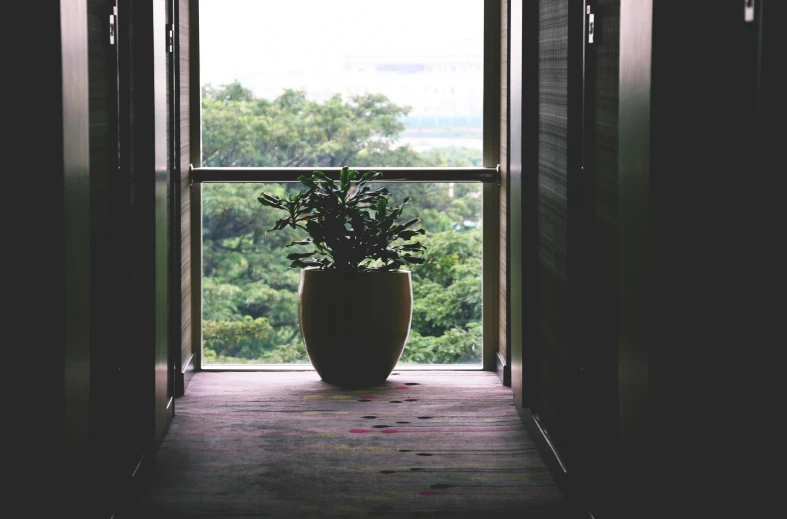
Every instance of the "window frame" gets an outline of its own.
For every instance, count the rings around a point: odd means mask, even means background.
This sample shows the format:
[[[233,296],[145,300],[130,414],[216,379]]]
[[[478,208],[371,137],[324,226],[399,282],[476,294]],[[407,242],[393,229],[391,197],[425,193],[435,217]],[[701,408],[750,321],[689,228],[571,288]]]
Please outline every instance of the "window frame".
[[[407,167],[355,168],[360,172],[372,170],[384,172],[384,182],[478,182],[483,184],[482,317],[482,363],[480,371],[497,371],[499,339],[500,245],[500,207],[501,67],[500,51],[501,33],[501,0],[484,0],[484,13],[482,167],[454,168]],[[248,182],[297,182],[297,177],[316,168],[202,168],[200,51],[199,47],[199,0],[190,0],[190,72],[188,80],[190,94],[190,130],[189,139],[190,165],[191,295],[192,350],[195,371],[202,371],[203,326],[202,285],[202,183]],[[209,367],[209,371],[296,371],[312,369],[306,366],[233,365],[229,367]],[[403,370],[480,370],[476,367],[449,364],[445,365],[410,365],[395,368]],[[318,168],[328,175],[337,179],[340,168]]]

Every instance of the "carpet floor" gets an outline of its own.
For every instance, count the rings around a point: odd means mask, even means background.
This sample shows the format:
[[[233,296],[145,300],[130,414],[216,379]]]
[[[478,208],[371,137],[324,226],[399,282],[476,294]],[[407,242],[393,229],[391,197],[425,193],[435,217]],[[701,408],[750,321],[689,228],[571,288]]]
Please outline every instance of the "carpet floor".
[[[322,382],[315,372],[201,372],[194,375],[186,395],[176,400],[175,418],[157,456],[150,483],[141,501],[122,518],[349,517],[466,517],[575,518],[514,409],[511,390],[503,386],[493,372],[395,371],[384,384],[360,390],[345,390]]]

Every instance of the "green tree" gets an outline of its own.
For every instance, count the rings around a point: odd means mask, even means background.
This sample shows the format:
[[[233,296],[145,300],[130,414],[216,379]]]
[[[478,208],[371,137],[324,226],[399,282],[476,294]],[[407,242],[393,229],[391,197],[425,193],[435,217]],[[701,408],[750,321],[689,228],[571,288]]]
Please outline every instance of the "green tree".
[[[237,82],[217,88],[208,85],[203,88],[203,165],[211,167],[251,166],[260,167],[319,167],[408,165],[416,163],[420,156],[407,146],[394,147],[393,143],[404,128],[403,118],[411,109],[391,103],[384,95],[368,94],[352,97],[346,102],[338,93],[322,104],[306,99],[306,92],[288,89],[273,101],[254,98],[249,90]]]

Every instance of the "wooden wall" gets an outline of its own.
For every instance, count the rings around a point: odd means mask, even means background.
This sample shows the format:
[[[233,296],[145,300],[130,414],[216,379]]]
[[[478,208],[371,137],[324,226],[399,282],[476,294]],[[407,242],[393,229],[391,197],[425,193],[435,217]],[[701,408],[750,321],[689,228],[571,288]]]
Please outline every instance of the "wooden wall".
[[[510,277],[508,270],[509,256],[509,221],[508,206],[510,198],[509,189],[508,120],[509,62],[509,37],[508,33],[510,4],[510,0],[500,0],[500,77],[499,81],[500,98],[499,113],[500,117],[497,131],[499,135],[498,154],[498,162],[500,166],[499,209],[498,293],[497,312],[498,320],[497,341],[498,371],[505,384],[510,385],[510,354],[508,350],[510,339],[509,321]]]
[[[190,0],[178,0],[177,8],[177,65],[179,69],[177,90],[179,109],[179,145],[177,190],[179,188],[180,262],[180,340],[179,375],[177,380],[176,395],[180,396],[184,393],[195,367],[194,355],[198,350],[193,343],[192,326],[191,255],[192,251],[191,234],[191,198],[190,175],[191,155],[190,142],[191,122],[190,118],[191,110],[190,74],[191,70],[191,48],[189,24],[191,19]]]
[[[595,505],[608,494],[609,472],[605,469],[617,443],[617,330],[618,274],[616,212],[617,203],[619,2],[614,0],[591,3],[596,19],[596,42],[592,45],[585,45],[585,3],[577,0],[541,0],[537,5],[527,4],[519,25],[524,28],[521,77],[516,78],[522,85],[520,124],[521,149],[515,151],[521,165],[520,183],[522,250],[521,271],[523,326],[521,342],[513,345],[512,385],[515,389],[515,401],[533,432],[546,440],[539,443],[560,485],[583,489],[582,499]]]
[[[565,436],[570,433],[572,400],[576,395],[577,367],[570,340],[571,325],[569,321],[569,276],[568,263],[570,146],[576,146],[569,139],[570,118],[576,116],[575,107],[569,106],[569,10],[570,0],[541,0],[539,18],[539,70],[538,215],[538,242],[536,246],[538,253],[538,349],[539,355],[537,369],[531,374],[538,379],[538,400],[533,408],[558,445],[566,446]]]

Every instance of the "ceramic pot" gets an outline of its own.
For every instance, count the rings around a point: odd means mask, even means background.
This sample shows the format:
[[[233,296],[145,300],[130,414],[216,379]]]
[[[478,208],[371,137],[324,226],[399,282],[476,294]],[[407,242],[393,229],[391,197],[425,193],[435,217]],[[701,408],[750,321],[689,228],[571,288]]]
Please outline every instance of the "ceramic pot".
[[[298,308],[299,324],[305,347],[312,365],[323,380],[336,385],[351,387],[360,387],[379,384],[386,380],[398,362],[410,334],[413,302],[411,272],[403,270],[388,272],[346,273],[307,268],[302,270],[298,295]]]

